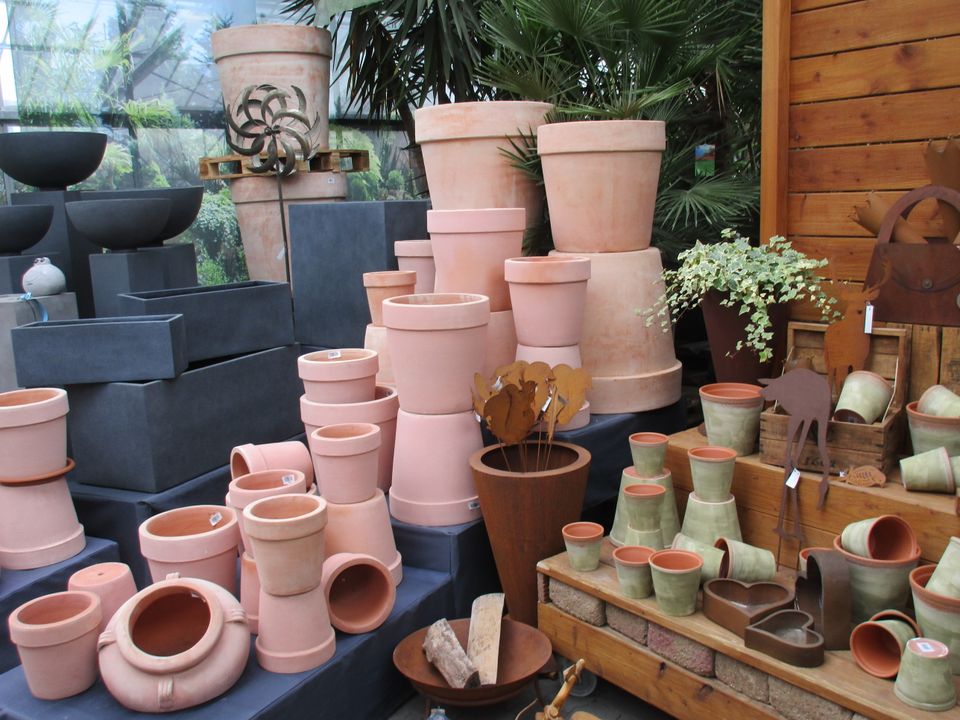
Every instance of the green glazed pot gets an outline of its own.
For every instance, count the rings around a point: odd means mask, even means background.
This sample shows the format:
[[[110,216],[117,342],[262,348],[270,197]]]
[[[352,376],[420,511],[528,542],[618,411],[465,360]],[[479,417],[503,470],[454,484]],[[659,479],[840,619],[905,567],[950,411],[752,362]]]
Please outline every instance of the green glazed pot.
[[[662,534],[659,528],[652,530],[639,530],[628,524],[627,531],[625,537],[626,541],[624,546],[637,546],[650,547],[656,550],[660,550],[664,548],[662,540]]]
[[[654,590],[659,608],[665,614],[675,616],[684,616],[693,614],[696,610],[696,604],[701,575],[702,559],[695,553],[682,550],[667,549],[653,553],[649,559]]]
[[[909,491],[946,493],[953,494],[956,489],[955,478],[952,461],[944,447],[931,450],[900,460],[901,479],[905,489]]]
[[[952,536],[926,586],[927,590],[954,598],[960,599],[960,538]]]
[[[649,558],[656,551],[652,548],[639,546],[623,546],[613,550],[613,557],[620,587],[625,596],[634,599],[649,597],[653,592],[652,579]]]
[[[685,535],[708,545],[713,545],[719,537],[728,537],[738,541],[742,539],[735,500],[732,496],[725,502],[713,503],[703,501],[695,492],[690,492],[688,499],[681,532]]]
[[[637,474],[635,468],[631,466],[624,469],[622,473],[617,505],[610,537],[611,542],[617,546],[624,545],[627,528],[629,522],[623,499],[623,492],[628,486],[640,483],[660,485],[666,489],[661,509],[660,527],[662,535],[662,543],[664,547],[669,546],[675,536],[680,530],[680,525],[671,472],[665,469],[661,475],[651,478],[640,478]]]
[[[869,620],[856,626],[850,636],[850,648],[855,661],[859,667],[869,674],[882,678],[894,678],[899,670],[902,654],[908,641],[917,636],[916,630],[906,621],[895,619]]]
[[[627,486],[624,490],[622,497],[628,517],[628,525],[638,530],[660,532],[660,522],[663,502],[666,492],[662,486],[650,484],[636,484]]]
[[[943,446],[951,457],[960,455],[960,417],[945,417],[921,413],[917,409],[917,402],[912,402],[907,405],[907,414],[912,446],[915,454],[920,454]]]
[[[865,424],[872,424],[884,416],[893,394],[893,387],[890,382],[878,374],[868,371],[856,371],[847,375],[835,408],[834,419],[843,422]]]
[[[887,561],[904,561],[913,557],[918,546],[915,534],[908,523],[898,516],[892,515],[885,515],[851,523],[844,528],[840,537],[842,548],[848,552],[866,558]]]
[[[950,672],[948,655],[951,651],[942,643],[931,638],[922,637],[909,640],[906,645],[894,687],[896,697],[906,704],[922,710],[937,712],[951,710],[956,704],[956,687]]]
[[[703,562],[701,573],[701,584],[709,580],[720,577],[720,569],[724,556],[724,551],[686,536],[679,532],[675,537],[671,548],[686,550],[693,552],[700,556]]]
[[[944,417],[960,417],[960,397],[942,385],[934,385],[927,389],[921,396],[917,404],[917,410],[925,414]]]
[[[916,617],[924,636],[938,640],[946,645],[950,652],[949,660],[952,673],[960,676],[960,599],[934,592],[928,589],[928,581],[934,570],[933,564],[916,568],[910,575],[910,587],[912,592]]]
[[[852,619],[854,623],[865,622],[878,612],[889,609],[903,609],[906,605],[910,593],[909,575],[919,562],[920,549],[917,545],[913,556],[905,560],[899,561],[878,560],[859,556],[844,549],[839,535],[834,537],[834,549],[838,551],[847,562],[850,574],[850,585],[852,604]]]
[[[668,436],[661,433],[651,432],[638,432],[630,435],[628,439],[634,467],[639,478],[653,478],[663,474],[665,454],[669,440]]]
[[[703,500],[709,502],[722,502],[729,499],[733,480],[737,453],[731,448],[711,446],[704,446],[688,449],[688,455],[694,492]]]
[[[701,387],[699,391],[708,441],[710,445],[732,448],[738,455],[749,455],[754,452],[759,435],[760,419],[763,403],[760,386],[738,383],[716,383]]]
[[[599,565],[600,553],[603,534],[603,527],[597,523],[587,522],[574,522],[563,527],[562,532],[569,562],[573,569],[582,572],[588,572],[596,570]]]
[[[747,583],[772,581],[775,577],[777,566],[775,557],[770,551],[729,538],[720,537],[715,543],[715,547],[723,552],[724,556],[720,566],[720,577],[735,579]]]

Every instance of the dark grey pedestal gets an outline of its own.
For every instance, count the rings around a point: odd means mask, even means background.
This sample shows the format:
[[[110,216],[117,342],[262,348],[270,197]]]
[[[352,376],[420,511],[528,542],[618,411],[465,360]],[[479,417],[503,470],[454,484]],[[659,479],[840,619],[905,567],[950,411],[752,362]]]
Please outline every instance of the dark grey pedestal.
[[[7,294],[22,294],[22,276],[34,263],[36,259],[47,256],[52,264],[62,269],[63,261],[59,253],[52,252],[45,254],[29,254],[0,256],[0,295]]]
[[[160,246],[142,248],[137,252],[146,253],[158,253],[162,258],[164,277],[163,288],[182,288],[193,287],[199,285],[197,272],[196,253],[193,243],[173,243]]]
[[[197,284],[196,261],[195,249],[191,243],[151,248],[145,248],[131,252],[112,252],[89,256],[89,273],[92,281],[96,313],[96,317],[111,317],[130,314],[122,311],[123,306],[117,298],[118,294],[135,293],[180,288],[194,288]],[[279,346],[291,341],[274,343],[263,347]]]
[[[372,202],[321,203],[294,205],[289,208],[295,320],[297,340],[301,343],[326,347],[362,347],[365,327],[370,320],[362,278],[364,272],[397,269],[394,241],[427,238],[426,219],[429,201],[377,201]]]

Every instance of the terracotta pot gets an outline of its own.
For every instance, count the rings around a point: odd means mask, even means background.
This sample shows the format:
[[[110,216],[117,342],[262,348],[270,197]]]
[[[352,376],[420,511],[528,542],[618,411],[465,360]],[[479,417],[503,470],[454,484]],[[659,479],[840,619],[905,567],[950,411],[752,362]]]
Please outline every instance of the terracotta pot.
[[[357,634],[369,632],[381,626],[387,619],[395,604],[396,592],[392,576],[384,564],[372,556],[352,553],[340,553],[328,557],[324,563],[323,576],[323,587],[331,623],[336,629],[346,633]]]
[[[635,528],[633,525],[628,524],[624,539],[624,546],[638,546],[649,547],[656,551],[662,550],[666,547],[663,541],[663,536],[659,528],[652,530],[643,530]]]
[[[260,666],[269,672],[287,674],[303,672],[320,666],[332,658],[335,652],[335,634],[330,622],[324,588],[322,584],[304,593],[286,596],[277,596],[261,591],[260,602],[259,633],[255,644],[257,659]]]
[[[665,123],[657,121],[622,120],[567,122],[539,126],[537,134],[537,150],[540,155],[555,248],[563,252],[625,252],[645,249],[650,245],[654,207],[659,179],[661,155],[665,147]]]
[[[513,310],[504,310],[497,312],[491,312],[488,325],[485,362],[483,370],[484,377],[488,378],[492,377],[496,369],[513,362],[517,355],[517,341]]]
[[[653,553],[649,559],[654,590],[659,608],[665,614],[673,616],[686,616],[696,612],[697,593],[699,588],[701,574],[702,560],[697,554],[688,551],[669,549]]]
[[[573,368],[582,368],[580,345],[575,345],[560,347],[532,347],[517,343],[515,360],[531,363],[536,362],[545,362],[549,367],[554,367],[560,364],[565,364]]]
[[[725,578],[732,578],[747,583],[772,581],[776,575],[777,563],[774,555],[770,551],[728,538],[720,537],[715,543],[715,547],[724,553],[719,570],[719,576]]]
[[[960,538],[955,536],[950,538],[949,542],[942,555],[926,586],[929,591],[960,599]]]
[[[929,415],[944,417],[960,418],[960,397],[942,385],[933,385],[922,394],[917,404],[918,412]]]
[[[664,460],[669,438],[665,434],[653,432],[640,432],[631,434],[628,438],[634,468],[638,477],[643,478],[650,478],[662,475],[664,468]]]
[[[727,501],[716,503],[706,502],[699,498],[695,492],[690,492],[688,499],[681,531],[685,535],[704,543],[712,545],[721,537],[742,541],[742,537],[737,512],[735,500],[731,495]]]
[[[452,293],[401,296],[384,301],[384,319],[402,409],[410,413],[425,414],[447,414],[472,411],[471,389],[475,373],[483,369],[490,303],[486,296]]]
[[[731,448],[712,446],[703,446],[688,450],[688,456],[694,490],[701,499],[710,502],[723,502],[729,499],[735,469],[737,453]]]
[[[582,572],[590,572],[596,570],[599,564],[601,544],[603,537],[603,526],[592,522],[572,522],[561,528],[569,563],[572,569]]]
[[[463,292],[489,296],[491,312],[511,309],[510,294],[504,278],[504,261],[521,254],[525,224],[525,212],[523,208],[487,208],[483,209],[431,210],[427,212],[427,226],[431,239],[436,270],[435,281],[435,293]]]
[[[862,520],[847,525],[840,536],[843,549],[859,556],[871,559],[897,562],[908,560],[914,557],[918,546],[916,536],[911,526],[897,515],[884,515],[879,517]]]
[[[342,505],[328,502],[328,523],[325,540],[325,558],[342,553],[354,553],[373,556],[385,565],[391,574],[395,585],[399,585],[402,579],[402,558],[397,550],[386,500],[382,492],[378,490],[372,498],[364,502]]]
[[[759,435],[760,417],[763,408],[762,387],[737,383],[716,383],[700,387],[699,391],[709,445],[732,448],[738,455],[749,455],[754,453]]]
[[[759,378],[773,377],[773,371],[778,359],[785,355],[786,331],[789,318],[789,306],[785,304],[767,306],[771,321],[773,358],[761,364],[758,353],[746,347],[737,350],[737,344],[746,341],[746,324],[749,317],[739,314],[739,304],[733,307],[726,307],[720,304],[725,296],[717,291],[711,291],[701,298],[700,306],[703,314],[715,376],[719,383],[743,383],[755,385]]]
[[[302,441],[289,441],[256,445],[248,444],[237,446],[231,452],[230,459],[231,479],[234,480],[241,476],[276,469],[294,469],[304,474],[307,487],[313,483],[313,464],[309,449]]]
[[[372,324],[376,326],[382,326],[382,303],[384,299],[397,296],[415,294],[416,290],[416,272],[407,270],[381,271],[363,273],[363,283],[366,293]],[[429,292],[433,292],[432,288]]]
[[[253,549],[249,540],[242,517],[242,511],[248,505],[262,498],[285,494],[306,493],[308,488],[305,475],[297,470],[275,469],[242,475],[231,481],[224,503],[237,513],[242,546],[253,559]]]
[[[394,251],[397,258],[399,270],[404,271],[412,271],[416,273],[416,283],[413,293],[418,294],[431,293],[435,292],[435,266],[431,241],[427,240],[402,240],[394,242]]]
[[[907,491],[932,492],[954,494],[956,489],[956,480],[953,468],[953,464],[945,448],[940,447],[900,460],[901,479],[904,487]]]
[[[528,175],[515,167],[504,153],[514,151],[511,141],[523,145],[522,135],[531,136],[553,106],[547,103],[517,101],[445,103],[415,110],[416,136],[422,152],[432,206],[439,210],[449,209],[523,207],[531,225],[539,223],[542,215],[543,192]],[[470,168],[469,177],[464,176],[464,168]]]
[[[960,418],[945,417],[923,414],[917,410],[917,402],[911,402],[906,405],[910,435],[914,454],[919,454],[940,447],[944,447],[950,456],[960,455]]]
[[[960,598],[952,597],[928,589],[929,580],[935,569],[934,565],[925,565],[916,568],[908,575],[916,616],[924,637],[935,639],[947,645],[950,651],[950,662],[951,672],[955,675],[960,675]]]
[[[303,383],[306,397],[313,402],[324,403],[350,403],[369,402],[375,398],[376,376],[379,368],[378,355],[374,350],[362,349],[349,349],[325,350],[301,355],[298,359],[298,372]]]
[[[259,634],[259,611],[260,583],[255,559],[245,551],[241,556],[240,569],[240,602],[247,616],[248,623],[251,634]]]
[[[898,699],[908,705],[925,711],[940,712],[947,711],[953,708],[957,702],[956,686],[950,671],[950,651],[946,645],[936,640],[918,637],[907,641],[894,686],[894,692]]]
[[[415,525],[434,526],[454,525],[472,521],[481,517],[475,481],[466,460],[483,446],[481,431],[473,410],[446,415],[423,415],[407,412],[401,409],[398,414],[396,447],[394,456],[393,479],[390,491],[390,512],[397,520]]]
[[[612,553],[621,591],[626,597],[634,599],[649,597],[653,592],[653,587],[649,559],[655,550],[648,547],[632,546],[624,546],[615,549]]]
[[[532,625],[536,625],[536,563],[563,550],[562,527],[579,519],[585,494],[591,456],[584,448],[568,443],[554,442],[550,455],[550,470],[522,473],[520,452],[527,451],[527,466],[534,466],[536,449],[532,444],[505,447],[499,444],[476,450],[469,459],[495,561],[511,619]]]
[[[639,483],[646,483],[664,486],[666,492],[661,510],[660,525],[664,547],[669,546],[673,541],[675,535],[680,532],[680,524],[671,473],[666,468],[660,475],[652,477],[640,477],[634,467],[630,466],[622,471],[617,505],[612,529],[609,538],[614,545],[624,545],[629,518],[623,505],[623,492],[627,486]]]
[[[74,556],[84,549],[86,542],[83,526],[79,524],[71,495],[66,480],[66,474],[75,467],[73,461],[69,460],[62,467],[50,474],[22,480],[0,482],[0,567],[13,570],[22,570],[48,566]]]
[[[102,632],[118,609],[131,597],[136,594],[137,590],[129,565],[119,562],[105,562],[88,566],[72,574],[69,579],[67,587],[69,591],[84,591],[93,593],[100,599],[101,619],[98,631]]]
[[[640,531],[655,531],[660,534],[660,522],[662,514],[662,507],[667,490],[663,486],[652,484],[635,484],[625,487],[622,496],[628,520],[628,526]]]
[[[221,586],[198,579],[178,578],[174,575],[142,590],[123,604],[100,637],[98,647],[100,673],[110,694],[125,707],[135,712],[170,712],[196,706],[222,694],[233,686],[245,669],[250,649],[250,636],[245,614],[239,602]]]
[[[852,619],[854,623],[864,622],[878,612],[888,609],[901,609],[905,607],[909,596],[909,574],[916,566],[920,556],[920,547],[916,546],[914,555],[906,560],[895,561],[866,558],[846,551],[841,544],[841,538],[838,534],[834,539],[834,549],[840,553],[847,562],[850,573],[850,588],[852,600]]]
[[[0,480],[13,480],[43,476],[62,469],[67,465],[66,442],[66,415],[68,411],[67,391],[57,388],[37,388],[0,393],[0,457],[4,458],[0,472]]]
[[[238,517],[234,510],[225,506],[211,505],[196,505],[166,511],[144,521],[139,528],[140,551],[147,561],[153,581],[158,583],[172,573],[179,573],[182,577],[203,579],[221,586],[233,594],[236,589],[236,563],[240,537]]]
[[[42,596],[21,605],[10,614],[8,622],[11,642],[16,645],[29,690],[34,697],[46,700],[55,700],[72,696],[87,690],[97,680],[97,640],[102,616],[99,597],[93,593],[84,591],[69,591]]]
[[[553,255],[546,257],[517,257],[506,260],[504,266],[504,278],[508,284],[516,325],[518,342],[534,347],[558,347],[578,345],[581,340],[587,285],[590,275],[590,258]]]
[[[327,501],[344,504],[365,501],[372,497],[377,488],[380,440],[380,428],[372,423],[342,423],[325,426],[314,431],[309,437],[320,493]]]
[[[303,494],[274,496],[255,501],[243,509],[243,519],[257,566],[262,591],[274,595],[284,596],[304,593],[320,585],[324,551],[324,529],[327,524],[327,501],[317,496]]]
[[[364,347],[377,352],[380,366],[376,378],[377,385],[395,387],[395,379],[393,371],[392,361],[387,340],[386,328],[367,324],[365,332]]]
[[[889,620],[863,622],[855,627],[850,638],[850,647],[854,660],[860,668],[869,674],[882,678],[894,678],[899,670],[901,658],[907,641],[916,635],[912,627],[906,622],[889,619]]]
[[[677,533],[670,547],[673,549],[686,550],[693,552],[700,556],[703,562],[701,570],[701,584],[709,580],[721,577],[720,570],[721,564],[725,557],[725,550],[707,544],[686,536],[681,533]]]
[[[864,424],[872,424],[884,416],[893,396],[893,385],[879,374],[867,371],[853,371],[846,377],[837,402],[833,417],[835,421]]]
[[[375,393],[375,399],[369,402],[340,404],[314,403],[302,395],[300,401],[301,417],[308,437],[319,428],[338,423],[371,423],[380,427],[380,447],[378,455],[378,473],[377,486],[384,491],[389,489],[392,481],[393,463],[399,403],[396,390],[384,385],[377,385]],[[313,469],[311,460],[311,473]]]

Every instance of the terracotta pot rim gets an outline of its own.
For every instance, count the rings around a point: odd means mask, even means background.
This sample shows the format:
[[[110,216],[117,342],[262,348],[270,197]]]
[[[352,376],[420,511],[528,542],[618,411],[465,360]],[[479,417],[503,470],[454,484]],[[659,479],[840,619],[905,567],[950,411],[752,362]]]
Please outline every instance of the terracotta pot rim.
[[[656,552],[653,548],[645,546],[632,546],[624,545],[614,549],[612,554],[614,559],[617,564],[631,567],[636,567],[649,566],[649,559],[652,554]]]
[[[427,215],[427,229],[433,243],[437,240],[433,235],[455,235],[464,234],[473,235],[483,233],[523,233],[526,225],[526,210],[522,207],[514,208],[489,208],[446,210],[428,210]]]
[[[40,484],[52,481],[56,481],[62,479],[75,468],[75,461],[71,458],[67,458],[67,464],[62,468],[42,475],[20,478],[6,478],[0,477],[0,485],[17,485]]]
[[[504,278],[507,283],[520,284],[562,284],[586,282],[591,277],[591,262],[588,257],[575,256],[539,256],[510,258],[504,261]]]
[[[897,620],[909,624],[919,638],[921,635],[921,630],[917,622],[907,614],[899,610],[893,609],[888,609],[875,613],[870,619],[871,623],[881,620]]]
[[[61,388],[31,388],[19,389],[0,393],[0,429],[27,426],[55,420],[67,414],[69,409],[67,391]]]
[[[300,356],[298,360],[298,373],[302,380],[312,382],[335,382],[365,378],[376,374],[379,369],[379,354],[374,350],[362,348],[345,348],[311,352]]]
[[[485,295],[465,293],[417,293],[410,295],[392,297],[383,301],[383,321],[388,330],[402,330],[423,331],[468,329],[488,325],[490,313],[490,299]]]
[[[893,662],[889,663],[892,667],[887,666],[864,653],[860,643],[865,642],[864,638],[867,633],[881,633],[887,635],[899,644],[898,638],[886,627],[878,624],[872,620],[860,623],[851,631],[850,640],[850,649],[858,666],[870,675],[881,678],[892,678],[896,676],[899,670],[899,657]]]
[[[264,53],[314,54],[332,59],[332,39],[328,30],[312,26],[277,23],[257,24],[239,25],[215,31],[211,36],[212,51],[215,61],[228,57]],[[283,35],[286,42],[278,43],[274,36],[279,33]]]
[[[636,469],[632,464],[623,469],[622,474],[628,476],[632,480],[636,480],[636,484],[641,484],[645,483],[649,484],[656,480],[663,480],[667,478],[672,478],[672,474],[670,470],[666,468],[663,468],[663,472],[657,475],[649,477],[642,477],[637,473]]]
[[[377,424],[363,422],[346,422],[330,424],[320,427],[310,434],[310,452],[315,455],[344,457],[358,455],[375,451],[381,446],[381,430]]]
[[[285,200],[302,200],[311,201],[346,198],[347,194],[346,173],[321,172],[298,173],[283,180],[284,194]],[[270,203],[277,204],[277,190],[275,178],[250,175],[245,175],[229,181],[231,199],[238,208],[243,206]]]
[[[155,515],[141,523],[138,531],[141,553],[146,559],[161,562],[187,562],[211,557],[228,551],[238,546],[240,540],[238,515],[235,510],[224,505],[196,505],[177,508]],[[180,535],[157,535],[150,528],[158,522],[167,520],[174,516],[187,513],[214,515],[219,512],[227,522],[204,531]]]
[[[908,420],[918,420],[926,423],[945,426],[956,429],[960,429],[960,417],[953,417],[932,415],[921,412],[917,410],[918,401],[912,401],[906,405]]]
[[[533,101],[499,101],[479,101],[437,104],[416,109],[414,114],[417,140],[420,144],[432,142],[489,138],[502,139],[518,136],[545,122],[545,116],[554,106],[549,103]],[[453,122],[451,116],[458,117],[459,122]]]
[[[537,128],[537,153],[542,156],[546,155],[603,152],[662,152],[666,145],[665,122],[656,120],[588,120],[545,124]]]
[[[677,574],[685,574],[702,568],[703,560],[701,556],[691,551],[675,549],[670,548],[658,551],[652,554],[649,560],[651,567],[656,569],[661,572]],[[684,567],[669,567],[659,564],[665,560],[670,561],[676,560],[678,563],[682,563]]]
[[[689,449],[687,454],[691,461],[695,460],[700,462],[717,463],[725,463],[737,459],[737,452],[731,448],[720,446],[713,446],[707,445]]]
[[[306,492],[307,485],[305,474],[299,470],[279,468],[254,472],[239,476],[231,481],[228,487],[227,500],[228,504],[239,510],[256,500],[275,494],[279,491],[290,493],[297,492]],[[293,477],[293,482],[283,482],[286,477]]]
[[[97,630],[101,624],[102,614],[100,597],[94,593],[84,590],[68,590],[41,596],[22,604],[11,613],[8,620],[10,640],[13,644],[23,647],[47,647],[62,644],[80,637],[93,630]],[[71,615],[60,620],[46,623],[31,623],[24,620],[23,615],[38,607],[55,604],[68,599],[82,604]]]
[[[763,406],[762,387],[741,383],[714,383],[699,387],[699,393],[701,398],[715,403],[753,407],[754,406]]]
[[[587,466],[590,462],[592,457],[589,451],[578,445],[554,440],[554,447],[561,447],[573,451],[576,455],[575,459],[569,464],[556,468],[535,472],[525,472],[503,470],[488,465],[483,461],[486,454],[499,453],[501,448],[510,447],[502,443],[486,446],[476,451],[470,456],[469,461],[470,467],[491,477],[508,478],[522,478],[535,479],[575,472]]]
[[[356,403],[322,403],[310,400],[305,394],[300,397],[301,419],[304,423],[320,427],[334,423],[326,422],[315,423],[310,420],[320,420],[317,416],[331,414],[333,420],[361,411],[369,411],[371,416],[367,421],[376,423],[380,423],[395,419],[399,410],[399,399],[395,387],[381,384],[376,386],[375,393],[378,397],[373,400]]]
[[[562,532],[564,539],[570,542],[578,544],[587,544],[595,542],[603,537],[604,531],[603,526],[593,522],[585,521],[577,521],[566,525],[562,528]]]
[[[387,619],[395,604],[396,590],[392,576],[386,565],[372,555],[346,552],[331,555],[323,562],[322,583],[331,625],[342,632],[356,634],[369,632],[377,628]],[[359,565],[365,565],[373,568],[383,582],[380,585],[384,594],[368,617],[358,620],[352,620],[344,617],[337,612],[338,608],[331,598],[334,583],[343,572]]]
[[[416,282],[416,271],[410,270],[389,270],[385,271],[365,272],[362,276],[364,288],[396,287],[413,286]]]
[[[430,239],[418,239],[414,240],[398,240],[394,242],[394,252],[397,257],[433,257],[432,243]]]
[[[628,443],[644,446],[654,446],[665,445],[669,443],[669,436],[663,433],[648,431],[634,432],[628,436]]]
[[[327,501],[320,496],[303,493],[299,494],[276,495],[260,499],[246,506],[242,511],[245,531],[248,537],[263,541],[284,541],[293,540],[321,532],[327,524]],[[301,505],[302,509],[294,508],[294,514],[278,517],[264,516],[276,506],[281,508],[292,503]]]
[[[929,590],[926,586],[936,566],[935,564],[920,565],[911,571],[909,577],[910,584],[915,596],[918,597],[926,603],[935,607],[939,610],[956,614],[960,614],[960,598],[955,598]]]
[[[882,568],[889,569],[906,568],[918,562],[921,550],[919,544],[915,545],[914,552],[910,558],[901,560],[882,560],[864,557],[849,552],[842,547],[840,535],[836,535],[834,539],[834,550],[838,552],[850,563],[866,567]]]
[[[639,498],[662,496],[666,494],[666,488],[661,485],[649,483],[637,483],[624,488],[623,494]]]

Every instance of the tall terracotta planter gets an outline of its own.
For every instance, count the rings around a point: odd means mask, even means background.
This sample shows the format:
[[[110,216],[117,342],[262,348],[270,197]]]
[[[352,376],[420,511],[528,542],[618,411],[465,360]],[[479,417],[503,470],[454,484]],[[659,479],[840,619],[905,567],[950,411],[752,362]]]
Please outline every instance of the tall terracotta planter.
[[[342,504],[328,503],[328,523],[325,534],[324,549],[326,558],[343,553],[358,553],[374,557],[386,566],[396,586],[402,581],[402,556],[397,550],[390,519],[390,514],[384,494],[378,490],[371,499],[358,503]]]
[[[768,310],[771,320],[774,337],[772,343],[774,354],[771,360],[761,363],[758,354],[749,348],[736,349],[738,342],[746,341],[746,325],[749,317],[739,314],[739,306],[725,307],[719,304],[723,297],[719,292],[710,291],[701,300],[700,306],[703,313],[715,374],[717,382],[733,382],[755,384],[759,378],[770,378],[777,362],[785,356],[786,330],[790,307],[784,304],[769,306]]]
[[[62,470],[67,465],[66,448],[66,415],[68,411],[67,391],[57,388],[37,388],[0,393],[0,479],[21,479],[35,477]]]
[[[371,321],[374,326],[382,326],[382,303],[385,299],[402,295],[415,294],[417,285],[417,276],[415,271],[404,270],[396,271],[380,271],[363,273],[363,284],[366,292]],[[427,292],[433,292],[432,288]]]
[[[421,240],[403,240],[395,241],[394,248],[398,263],[399,271],[414,271],[416,275],[416,281],[414,293],[419,294],[435,292],[435,265],[433,257],[432,242],[428,239]]]
[[[590,277],[590,258],[585,258],[555,255],[546,257],[517,257],[506,260],[504,267],[504,277],[509,286],[518,343],[534,347],[559,347],[579,345],[581,339],[588,281]]]
[[[538,128],[537,147],[541,158],[554,244],[557,250],[563,252],[621,252],[642,250],[650,246],[653,215],[659,179],[661,155],[665,147],[665,123],[658,121],[609,120],[546,124]]]
[[[550,469],[539,472],[520,473],[522,451],[527,451],[526,463],[532,467],[536,461],[536,444],[529,443],[522,447],[495,445],[476,451],[469,459],[495,561],[511,619],[533,625],[537,623],[536,562],[564,550],[562,531],[563,526],[579,519],[585,493],[591,457],[587,450],[577,445],[555,442],[550,455]],[[508,470],[504,452],[512,470]]]

